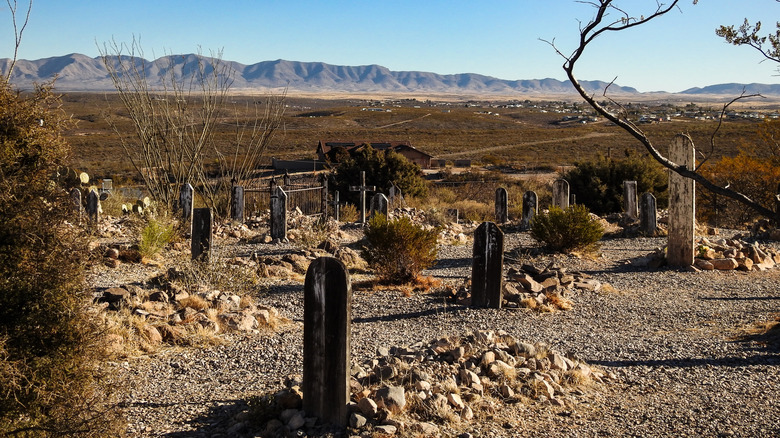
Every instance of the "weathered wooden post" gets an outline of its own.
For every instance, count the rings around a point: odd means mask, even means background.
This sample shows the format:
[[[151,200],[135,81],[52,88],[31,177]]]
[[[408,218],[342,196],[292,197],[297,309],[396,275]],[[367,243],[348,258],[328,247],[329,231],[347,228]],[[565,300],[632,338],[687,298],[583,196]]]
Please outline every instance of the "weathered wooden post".
[[[378,193],[373,196],[371,200],[370,217],[372,217],[376,214],[383,214],[387,219],[388,217],[389,209],[388,205],[389,203],[388,199],[383,193]]]
[[[403,198],[401,189],[393,183],[391,183],[388,189],[388,199],[390,208],[398,208],[398,206],[403,204]]]
[[[366,191],[376,191],[376,186],[367,186],[365,182],[365,171],[361,171],[360,176],[360,186],[350,186],[349,189],[351,191],[356,191],[360,192],[360,218],[361,224],[366,224]]]
[[[244,198],[244,187],[237,185],[233,185],[231,191],[231,219],[236,222],[243,223],[244,221],[245,201]]]
[[[73,205],[73,207],[77,214],[78,222],[80,223],[82,219],[83,212],[82,203],[82,196],[80,188],[74,188],[69,191],[69,196]]]
[[[508,194],[506,189],[502,187],[498,187],[495,192],[495,213],[496,223],[501,224],[508,222]]]
[[[681,176],[675,172],[670,172],[669,179],[669,231],[667,251],[667,261],[670,266],[688,266],[693,264],[694,258],[695,222],[695,180]],[[692,140],[686,135],[677,135],[672,142],[669,152],[669,160],[690,170],[695,168],[695,150]]]
[[[472,306],[477,307],[501,308],[502,302],[504,234],[494,222],[484,222],[475,230],[473,248],[472,282]]]
[[[182,211],[181,214],[182,222],[185,223],[191,220],[193,215],[194,201],[194,190],[191,184],[186,183],[181,186],[180,190],[179,199],[179,204]],[[191,223],[190,226],[191,229]]]
[[[340,210],[339,191],[335,191],[333,196],[333,200],[329,203],[333,208],[333,216],[336,222],[339,222],[340,218]]]
[[[287,238],[287,195],[281,187],[277,186],[270,198],[270,209],[271,213],[270,218],[270,235],[272,239],[278,239],[283,240]]]
[[[99,214],[100,206],[99,195],[95,189],[91,189],[87,195],[86,202],[86,212],[88,220],[93,224],[97,224],[99,219]]]
[[[352,291],[348,272],[340,260],[330,257],[320,257],[312,262],[307,271],[304,287],[303,380],[303,408],[307,414],[314,416],[325,422],[344,427],[347,423],[347,405],[349,401],[349,382],[351,330],[351,311]]]
[[[191,250],[192,260],[201,260],[205,262],[209,262],[209,255],[212,245],[213,214],[210,208],[197,208],[193,210],[192,225]]]
[[[627,217],[635,221],[638,217],[638,204],[637,181],[623,181],[623,205],[624,211]]]
[[[568,209],[570,201],[569,194],[569,183],[564,179],[558,179],[553,182],[552,193],[552,205],[558,207],[563,210]]]
[[[520,229],[527,232],[531,227],[531,222],[533,218],[538,212],[538,199],[537,194],[533,191],[526,191],[523,196],[522,217],[520,224]]]
[[[328,179],[326,174],[321,174],[320,177],[321,190],[320,193],[320,209],[322,213],[322,218],[327,220],[328,214],[328,204],[329,206],[328,197]]]
[[[643,194],[641,198],[640,218],[640,230],[644,235],[652,236],[656,234],[657,226],[657,212],[656,199],[653,194],[648,192]]]

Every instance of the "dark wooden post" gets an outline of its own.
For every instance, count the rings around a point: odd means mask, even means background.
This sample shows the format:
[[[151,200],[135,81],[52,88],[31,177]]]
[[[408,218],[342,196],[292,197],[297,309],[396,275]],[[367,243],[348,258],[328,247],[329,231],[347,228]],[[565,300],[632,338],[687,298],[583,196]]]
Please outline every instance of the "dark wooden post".
[[[650,236],[655,236],[657,229],[657,212],[656,199],[653,194],[648,192],[643,194],[641,198],[640,219],[640,229],[643,234]]]
[[[245,206],[244,193],[244,189],[242,186],[234,185],[231,191],[231,216],[232,220],[240,223],[244,223],[244,214]]]
[[[80,188],[74,188],[70,190],[69,194],[71,201],[73,204],[73,208],[77,215],[77,219],[79,224],[81,223],[83,214],[82,199],[82,194]]]
[[[209,261],[209,255],[212,245],[213,214],[210,208],[197,208],[193,210],[191,248],[192,260],[198,260]]]
[[[304,287],[303,382],[303,408],[307,414],[314,416],[325,422],[344,427],[347,423],[347,405],[349,401],[349,381],[351,330],[351,311],[352,291],[348,272],[340,260],[330,257],[320,257],[312,262],[307,271]]]
[[[472,306],[478,307],[501,308],[502,304],[504,234],[494,222],[484,222],[475,230],[474,237],[472,275]]]
[[[185,223],[192,219],[194,204],[194,190],[191,184],[186,183],[181,186],[180,191],[179,202],[181,210],[182,222]]]
[[[286,239],[287,229],[287,195],[281,187],[277,186],[270,199],[270,232],[271,238],[283,240]]]
[[[496,188],[495,197],[495,215],[497,223],[502,224],[508,222],[508,194],[506,189],[502,187]]]
[[[87,195],[86,202],[86,212],[88,220],[94,224],[97,224],[99,219],[99,213],[100,207],[99,196],[96,190],[92,188]]]
[[[388,199],[383,193],[378,193],[373,196],[371,200],[371,204],[370,217],[373,217],[376,213],[383,214],[387,219],[388,217],[389,209],[388,205],[389,203]]]
[[[521,230],[525,231],[531,229],[531,222],[533,218],[538,211],[538,199],[537,194],[533,191],[528,191],[524,193],[523,198],[522,217],[520,225]]]

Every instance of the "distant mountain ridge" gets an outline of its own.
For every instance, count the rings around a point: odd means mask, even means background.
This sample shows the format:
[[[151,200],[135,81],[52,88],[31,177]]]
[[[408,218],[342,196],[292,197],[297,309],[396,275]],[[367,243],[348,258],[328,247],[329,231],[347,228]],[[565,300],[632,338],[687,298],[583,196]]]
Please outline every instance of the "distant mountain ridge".
[[[302,62],[281,60],[265,61],[250,65],[224,60],[234,71],[234,81],[231,89],[237,91],[255,89],[277,89],[289,86],[289,91],[314,92],[341,92],[364,93],[383,92],[406,93],[483,94],[507,95],[528,94],[575,94],[571,82],[554,79],[508,80],[472,73],[443,75],[429,72],[411,71],[392,71],[380,65],[342,66],[316,62]],[[93,58],[80,54],[72,54],[63,56],[34,60],[17,60],[10,82],[21,88],[28,88],[57,76],[56,88],[61,91],[113,91],[114,87],[100,57]],[[197,71],[197,55],[167,55],[154,61],[145,61],[147,82],[153,87],[158,87],[162,78],[170,65],[179,73]],[[744,89],[749,93],[757,92],[780,95],[780,85],[749,84],[725,84],[687,90],[687,94],[725,94],[738,95]],[[588,92],[601,92],[608,83],[601,81],[580,81]],[[613,84],[610,88],[612,94],[640,94],[635,88]],[[10,59],[0,59],[0,71],[7,71]]]

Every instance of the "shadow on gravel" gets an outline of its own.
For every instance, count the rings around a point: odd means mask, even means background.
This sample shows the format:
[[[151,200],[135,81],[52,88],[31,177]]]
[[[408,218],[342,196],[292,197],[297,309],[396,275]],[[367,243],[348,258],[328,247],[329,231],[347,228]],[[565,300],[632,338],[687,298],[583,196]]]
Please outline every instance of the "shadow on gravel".
[[[761,297],[699,297],[699,299],[706,301],[765,301],[780,300],[780,296],[763,296]]]
[[[217,433],[224,434],[237,422],[233,418],[236,414],[248,408],[248,406],[245,400],[235,399],[237,400],[218,400],[212,401],[218,405],[211,406],[207,412],[188,421],[186,424],[189,430],[183,431],[164,433],[155,433],[156,436],[160,436],[174,438],[197,437],[209,437]],[[133,406],[148,409],[152,408],[167,407],[178,405],[200,405],[200,403],[193,402],[189,403],[159,403],[148,402],[144,403],[124,403],[119,406],[124,407]],[[246,432],[243,429],[239,432]]]
[[[636,360],[615,360],[589,361],[588,364],[609,367],[627,367],[640,366],[678,368],[687,368],[711,366],[722,367],[738,367],[762,365],[771,365],[776,366],[780,365],[780,355],[776,354],[768,355],[756,355],[748,357],[700,358],[676,359]]]
[[[401,313],[390,314],[378,316],[359,318],[355,318],[351,321],[354,323],[365,323],[380,322],[395,321],[409,319],[413,319],[428,316],[454,312],[462,309],[464,307],[455,305],[450,306],[448,305],[415,312]]]
[[[285,284],[283,285],[275,285],[264,290],[259,293],[261,295],[280,295],[297,293],[303,296],[303,284]]]

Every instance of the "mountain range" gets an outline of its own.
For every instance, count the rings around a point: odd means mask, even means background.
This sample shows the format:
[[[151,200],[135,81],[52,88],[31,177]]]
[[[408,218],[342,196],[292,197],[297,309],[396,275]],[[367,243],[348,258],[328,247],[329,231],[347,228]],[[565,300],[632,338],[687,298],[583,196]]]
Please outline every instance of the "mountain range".
[[[571,82],[554,79],[508,80],[472,73],[446,75],[417,71],[392,71],[380,65],[342,66],[316,62],[302,62],[282,60],[264,61],[249,65],[223,60],[233,71],[233,82],[231,89],[235,91],[280,89],[286,87],[291,91],[322,93],[413,93],[524,95],[575,94]],[[57,76],[56,87],[60,91],[114,91],[113,84],[101,57],[91,58],[80,53],[35,60],[17,60],[10,82],[21,88],[32,88],[33,84],[43,82]],[[137,59],[138,66],[142,60],[147,83],[153,88],[159,86],[171,67],[178,74],[191,75],[198,70],[199,55],[167,55],[154,61]],[[722,94],[734,96],[744,92],[780,96],[780,84],[721,84],[686,90],[680,94]],[[602,92],[607,82],[582,80],[581,84],[590,92]],[[641,94],[634,88],[614,84],[609,87],[612,94]],[[10,59],[0,59],[0,71],[8,71]]]

